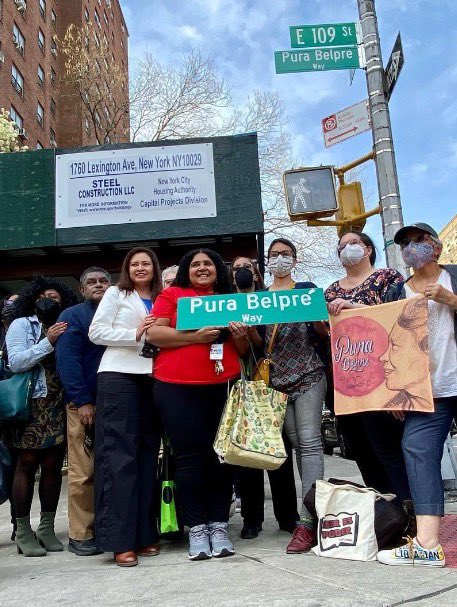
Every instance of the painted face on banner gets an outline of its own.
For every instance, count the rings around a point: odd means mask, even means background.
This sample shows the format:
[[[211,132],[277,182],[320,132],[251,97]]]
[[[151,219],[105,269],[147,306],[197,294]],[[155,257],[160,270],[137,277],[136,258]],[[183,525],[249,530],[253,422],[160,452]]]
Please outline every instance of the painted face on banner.
[[[338,323],[332,330],[332,351],[335,389],[343,395],[358,397],[368,395],[381,385],[385,380],[384,366],[380,360],[381,355],[388,349],[388,333],[380,324],[372,319],[359,316],[345,319]]]

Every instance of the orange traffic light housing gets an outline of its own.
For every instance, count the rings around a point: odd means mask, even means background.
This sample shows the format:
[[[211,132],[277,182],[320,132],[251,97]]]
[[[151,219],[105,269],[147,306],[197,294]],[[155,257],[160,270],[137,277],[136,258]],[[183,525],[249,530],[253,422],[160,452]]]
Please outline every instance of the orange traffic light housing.
[[[365,215],[365,208],[362,190],[361,182],[356,181],[351,183],[340,185],[337,193],[338,201],[338,210],[335,215],[335,219],[345,223],[337,227],[338,236],[340,237],[344,234],[353,230],[362,231],[365,225],[366,221],[365,217],[360,217]]]

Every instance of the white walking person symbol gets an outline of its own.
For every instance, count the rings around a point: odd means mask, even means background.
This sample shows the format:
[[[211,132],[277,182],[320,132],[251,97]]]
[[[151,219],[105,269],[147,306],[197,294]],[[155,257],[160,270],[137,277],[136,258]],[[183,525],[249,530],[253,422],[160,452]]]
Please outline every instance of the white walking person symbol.
[[[298,183],[292,186],[293,200],[293,210],[297,211],[301,203],[303,209],[308,209],[306,195],[311,193],[311,191],[307,186],[307,180],[303,177],[301,177]]]

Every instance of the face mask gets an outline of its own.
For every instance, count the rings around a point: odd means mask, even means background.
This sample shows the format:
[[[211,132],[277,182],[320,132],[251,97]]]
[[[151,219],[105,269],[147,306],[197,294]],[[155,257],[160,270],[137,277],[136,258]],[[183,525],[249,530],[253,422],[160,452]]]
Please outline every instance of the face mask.
[[[341,252],[340,255],[340,260],[343,265],[346,266],[350,265],[351,266],[355,265],[361,261],[365,256],[365,252],[362,246],[358,244],[347,244]]]
[[[281,255],[275,258],[271,258],[268,263],[268,267],[270,272],[276,277],[281,278],[286,276],[291,273],[294,265],[294,258],[287,256],[286,258]]]
[[[14,318],[15,312],[16,310],[15,301],[6,301],[2,310],[1,315],[1,320],[5,322],[10,323]]]
[[[38,300],[35,305],[35,309],[38,320],[42,323],[47,327],[49,327],[55,324],[61,311],[61,306],[56,300],[48,298],[44,298]]]
[[[435,260],[435,253],[434,248],[431,244],[424,242],[416,243],[411,241],[401,252],[406,265],[418,269]]]
[[[236,285],[239,289],[244,291],[251,289],[254,283],[254,277],[252,271],[245,267],[241,267],[235,270],[234,276],[234,280]]]

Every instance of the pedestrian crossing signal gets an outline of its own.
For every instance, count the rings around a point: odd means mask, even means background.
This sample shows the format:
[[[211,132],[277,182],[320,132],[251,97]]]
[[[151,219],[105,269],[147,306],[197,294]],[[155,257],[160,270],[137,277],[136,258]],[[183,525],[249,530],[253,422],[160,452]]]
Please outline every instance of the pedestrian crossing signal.
[[[338,209],[338,203],[336,194],[334,168],[333,166],[322,166],[320,167],[310,167],[297,169],[286,171],[283,175],[283,180],[288,212],[291,221],[298,221],[306,219],[313,219],[323,217],[329,217],[335,214]]]

